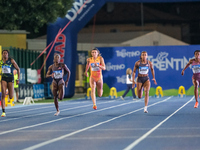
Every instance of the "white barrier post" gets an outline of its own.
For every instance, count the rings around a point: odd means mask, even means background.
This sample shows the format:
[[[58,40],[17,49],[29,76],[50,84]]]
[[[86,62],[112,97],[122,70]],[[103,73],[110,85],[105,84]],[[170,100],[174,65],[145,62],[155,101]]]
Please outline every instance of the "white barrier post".
[[[23,105],[35,104],[34,103],[34,101],[32,97],[26,97],[24,100]],[[32,103],[31,104],[31,102],[32,102]]]

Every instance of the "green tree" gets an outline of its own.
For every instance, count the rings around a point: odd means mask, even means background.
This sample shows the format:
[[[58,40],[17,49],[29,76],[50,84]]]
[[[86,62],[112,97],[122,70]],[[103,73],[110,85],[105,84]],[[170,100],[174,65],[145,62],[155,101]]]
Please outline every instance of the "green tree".
[[[0,27],[1,29],[12,30],[28,30],[26,31],[37,33],[43,26],[49,24],[47,23],[52,22],[56,21],[57,17],[64,17],[66,14],[68,9],[70,9],[74,0],[0,0]]]

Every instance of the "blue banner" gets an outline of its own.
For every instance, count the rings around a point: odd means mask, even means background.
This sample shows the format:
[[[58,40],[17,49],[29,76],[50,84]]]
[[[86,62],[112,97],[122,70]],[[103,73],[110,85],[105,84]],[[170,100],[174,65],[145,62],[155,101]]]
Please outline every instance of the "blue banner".
[[[53,64],[53,57],[55,53],[57,53],[61,55],[61,62],[65,63],[67,65],[71,72],[71,76],[67,88],[65,88],[65,97],[72,97],[74,94],[75,85],[75,81],[77,54],[77,34],[90,20],[105,3],[105,1],[103,0],[86,0],[88,1],[82,0],[77,0],[73,3],[73,7],[67,13],[65,18],[58,18],[56,22],[49,25],[47,31],[47,45],[49,45],[55,38],[59,30],[62,29],[69,23],[67,27],[58,38],[48,59],[46,64],[47,70],[50,65]],[[51,82],[53,78],[49,78],[48,77],[47,82]],[[50,50],[50,47],[47,51],[47,54]],[[64,80],[66,80],[66,76],[65,75]],[[85,3],[84,7],[82,7],[84,3]],[[80,11],[78,10],[82,8]]]
[[[34,98],[44,98],[44,85],[42,84],[34,84],[33,87],[33,92]]]
[[[148,55],[148,60],[152,62],[155,70],[155,75],[158,85],[154,85],[152,78],[151,70],[149,70],[149,74],[151,82],[151,87],[155,87],[160,86],[165,90],[172,89],[178,89],[182,84],[186,89],[190,88],[193,84],[192,83],[192,77],[193,73],[192,72],[191,67],[186,70],[184,76],[180,75],[182,70],[189,61],[189,59],[193,58],[195,50],[199,49],[200,45],[194,46],[158,46],[136,47],[119,47],[99,48],[100,51],[105,61],[106,67],[106,71],[103,71],[103,78],[104,82],[109,86],[109,88],[113,87],[117,88],[117,91],[123,91],[126,87],[126,69],[129,68],[133,69],[135,62],[139,60],[142,51],[147,51]],[[137,77],[138,72],[137,70],[136,75]]]

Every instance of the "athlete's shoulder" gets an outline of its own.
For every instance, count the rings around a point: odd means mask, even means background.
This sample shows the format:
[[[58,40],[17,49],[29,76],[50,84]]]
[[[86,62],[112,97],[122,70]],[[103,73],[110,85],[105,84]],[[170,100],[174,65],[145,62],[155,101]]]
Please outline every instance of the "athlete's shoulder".
[[[52,69],[53,68],[53,64],[49,66],[49,69]]]
[[[63,68],[66,66],[67,68],[67,65],[63,63],[60,63]]]
[[[149,64],[152,64],[152,62],[148,60],[147,60]]]
[[[13,62],[14,62],[16,61],[12,58],[8,58],[8,61]]]
[[[102,56],[98,56],[97,59],[99,60],[103,60],[103,57]]]
[[[87,61],[91,61],[92,59],[92,57],[87,58]]]
[[[190,59],[189,61],[190,65],[194,60],[195,62],[195,59]]]
[[[140,63],[140,60],[139,60],[135,62],[135,67],[138,68]]]
[[[138,64],[142,61],[140,60],[139,60],[134,63],[137,64]]]
[[[191,59],[189,60],[191,61],[195,61],[195,58]]]

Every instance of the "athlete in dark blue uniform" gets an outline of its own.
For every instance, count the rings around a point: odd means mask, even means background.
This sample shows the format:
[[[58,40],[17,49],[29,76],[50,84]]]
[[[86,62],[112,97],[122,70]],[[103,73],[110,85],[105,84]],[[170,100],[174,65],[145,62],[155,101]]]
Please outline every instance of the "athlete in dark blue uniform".
[[[64,86],[67,87],[68,83],[71,73],[67,66],[64,64],[59,62],[61,58],[59,54],[55,54],[54,57],[54,64],[50,66],[49,67],[46,75],[47,79],[48,77],[52,77],[53,78],[52,85],[53,83],[53,88],[54,102],[57,112],[53,115],[57,116],[61,113],[60,112],[58,104],[58,97],[61,101],[64,97]],[[67,78],[65,82],[63,79],[63,78],[67,73]],[[51,73],[52,71],[52,75]],[[59,91],[59,95],[58,93]]]
[[[155,75],[152,63],[151,62],[147,60],[148,55],[146,51],[143,51],[141,54],[141,59],[135,63],[135,65],[133,71],[132,77],[134,80],[135,76],[136,70],[138,70],[137,87],[137,90],[138,98],[141,98],[143,93],[143,89],[144,89],[145,95],[145,103],[144,112],[147,113],[148,113],[147,108],[149,98],[150,82],[148,75],[149,69],[150,67],[153,78],[154,84],[157,84],[155,77]],[[136,83],[133,80],[132,88],[134,87]]]
[[[19,84],[20,69],[19,68],[17,64],[14,59],[10,58],[9,55],[9,51],[7,50],[3,50],[2,53],[2,60],[0,62],[2,69],[1,87],[2,96],[1,103],[2,109],[2,113],[1,117],[5,117],[6,116],[5,111],[5,103],[6,91],[8,88],[9,98],[11,99],[13,98],[14,88],[14,80],[13,69],[15,68],[17,70],[18,76],[17,84]]]

